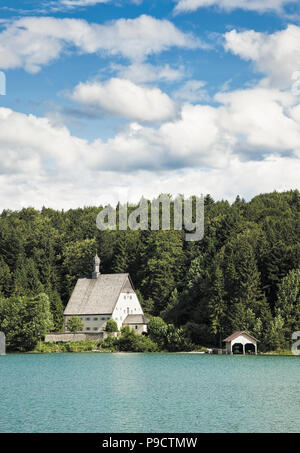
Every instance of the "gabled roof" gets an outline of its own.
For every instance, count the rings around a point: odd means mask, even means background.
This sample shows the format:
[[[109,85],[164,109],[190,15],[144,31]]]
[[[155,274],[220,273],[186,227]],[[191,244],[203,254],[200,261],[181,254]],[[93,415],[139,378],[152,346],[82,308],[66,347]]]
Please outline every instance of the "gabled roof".
[[[245,335],[249,337],[258,342],[260,341],[253,336],[248,333],[249,332],[243,331],[236,331],[231,335],[224,339],[223,342],[229,342],[233,340],[239,336],[244,334]]]
[[[133,324],[147,324],[149,323],[149,319],[143,315],[141,314],[129,314],[123,322],[123,325]]]
[[[124,292],[134,292],[129,274],[124,273],[122,274],[100,274],[98,278],[89,279],[87,278],[80,278],[77,282],[69,301],[64,311],[64,315],[108,314],[112,314],[120,294],[124,287]]]

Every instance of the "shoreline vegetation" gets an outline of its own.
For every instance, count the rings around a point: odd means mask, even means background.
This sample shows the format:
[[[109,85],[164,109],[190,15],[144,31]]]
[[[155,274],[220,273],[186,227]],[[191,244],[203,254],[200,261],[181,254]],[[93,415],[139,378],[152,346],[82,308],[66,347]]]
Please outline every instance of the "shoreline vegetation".
[[[122,351],[105,348],[101,348],[98,341],[85,341],[81,342],[60,342],[54,343],[46,342],[42,342],[32,351],[27,351],[26,354],[38,354],[61,353],[127,353],[145,353],[147,352],[135,351]],[[180,351],[172,352],[165,350],[155,351],[151,351],[151,353],[168,353],[175,354],[173,353],[188,354],[200,354],[219,355],[207,351],[211,349],[211,348],[202,347],[195,350],[187,351]],[[285,350],[281,350],[265,352],[258,352],[257,356],[258,355],[265,356],[294,356],[291,350]],[[10,353],[18,353],[15,351],[9,352]],[[219,354],[222,355],[227,355],[225,354]]]
[[[260,194],[248,202],[238,196],[232,204],[225,200],[214,201],[210,195],[205,195],[204,238],[200,241],[185,241],[185,232],[176,230],[171,220],[170,230],[98,231],[95,219],[104,206],[82,208],[60,211],[44,207],[39,211],[32,208],[24,208],[19,211],[4,210],[0,215],[0,330],[5,333],[7,350],[22,352],[51,350],[51,346],[41,343],[48,333],[64,331],[63,313],[78,278],[90,275],[96,248],[101,251],[101,270],[102,274],[117,273],[130,273],[143,311],[150,320],[148,327],[149,335],[144,336],[124,331],[116,338],[107,338],[101,342],[101,350],[137,352],[193,352],[205,345],[216,349],[222,347],[222,340],[236,331],[246,331],[259,340],[259,353],[290,354],[292,333],[300,330],[300,242],[299,238],[300,194],[298,189],[280,193]],[[89,350],[92,345],[60,345],[61,350]],[[167,195],[170,201],[170,217],[173,218],[174,202],[171,196]],[[139,205],[130,205],[128,214],[132,213]]]

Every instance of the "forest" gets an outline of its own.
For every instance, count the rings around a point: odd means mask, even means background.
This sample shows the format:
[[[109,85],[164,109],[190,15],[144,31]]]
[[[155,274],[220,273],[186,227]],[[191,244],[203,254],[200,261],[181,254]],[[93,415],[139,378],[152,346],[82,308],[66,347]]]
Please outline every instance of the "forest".
[[[96,217],[104,206],[62,210],[25,208],[19,211],[3,210],[0,216],[0,330],[4,331],[12,350],[30,350],[43,335],[50,331],[61,331],[63,326],[63,311],[78,278],[90,275],[93,269],[93,258],[97,248],[101,261],[101,273],[129,272],[145,313],[184,334],[192,345],[220,347],[223,338],[237,330],[246,330],[260,340],[260,349],[266,351],[289,347],[292,333],[300,328],[300,194],[298,190],[257,195],[249,203],[237,196],[233,204],[225,200],[216,201],[209,195],[205,195],[205,232],[202,241],[189,242],[185,240],[185,231],[166,231],[99,231],[96,225]],[[137,206],[129,205],[132,210]]]

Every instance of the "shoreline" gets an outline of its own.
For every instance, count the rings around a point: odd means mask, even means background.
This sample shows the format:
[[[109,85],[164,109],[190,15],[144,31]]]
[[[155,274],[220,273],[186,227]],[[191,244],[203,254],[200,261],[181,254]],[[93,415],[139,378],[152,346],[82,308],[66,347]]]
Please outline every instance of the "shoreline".
[[[62,350],[36,351],[38,350],[28,351],[12,351],[6,352],[3,356],[7,355],[20,354],[30,354],[34,355],[39,354],[62,354],[66,353],[69,354],[90,353],[97,354],[101,353],[108,354],[154,354],[187,354],[205,355],[214,356],[236,356],[240,357],[259,356],[268,356],[297,357],[295,354],[286,352],[260,352],[256,355],[252,354],[221,354],[209,353],[201,351],[178,351],[174,352],[166,351],[144,352],[134,351],[124,351],[102,350],[98,350],[74,350],[70,351]]]

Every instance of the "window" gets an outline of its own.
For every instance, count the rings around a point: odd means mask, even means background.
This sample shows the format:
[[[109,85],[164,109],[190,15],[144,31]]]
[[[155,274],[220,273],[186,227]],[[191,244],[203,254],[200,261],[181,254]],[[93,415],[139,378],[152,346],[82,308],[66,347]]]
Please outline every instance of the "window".
[[[132,298],[131,294],[130,296],[129,296],[131,300]]]
[[[93,330],[96,331],[98,330],[97,327],[94,327]]]
[[[90,321],[90,318],[88,317],[84,318],[87,320],[85,321]]]
[[[100,318],[103,320],[106,320],[106,318],[104,317]]]
[[[96,321],[99,319],[96,317],[94,317],[93,320]]]
[[[129,307],[127,307],[127,314],[129,314]]]
[[[136,331],[138,328],[138,326],[136,324],[135,327]]]
[[[88,327],[85,329],[89,331],[90,329],[90,327]]]

